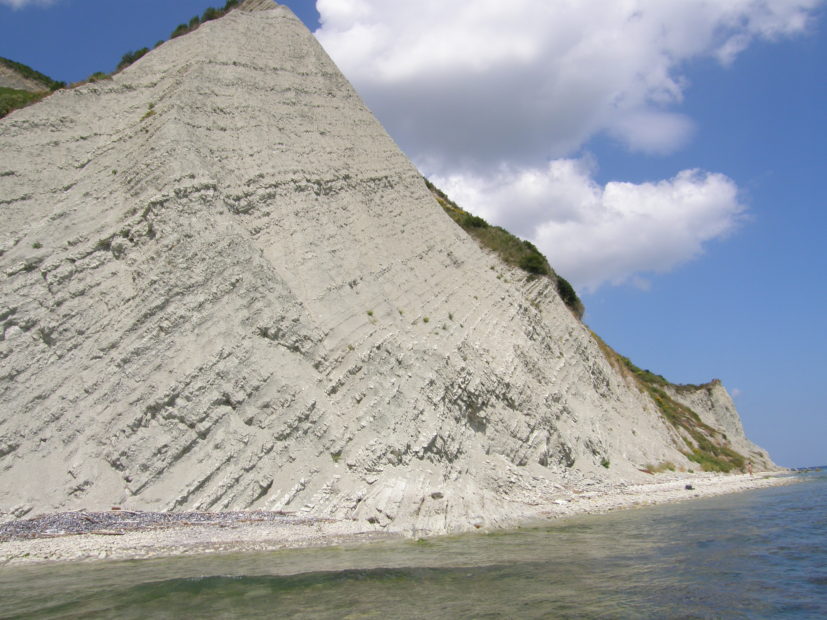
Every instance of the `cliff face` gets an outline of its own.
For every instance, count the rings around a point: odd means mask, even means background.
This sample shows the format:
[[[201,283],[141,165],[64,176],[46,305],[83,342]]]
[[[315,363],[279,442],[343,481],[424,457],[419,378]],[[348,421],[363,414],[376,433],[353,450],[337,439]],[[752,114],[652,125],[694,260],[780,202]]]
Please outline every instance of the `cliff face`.
[[[669,389],[670,396],[690,408],[697,413],[705,424],[720,430],[723,435],[724,443],[752,462],[755,470],[772,470],[777,468],[766,451],[752,442],[746,437],[741,420],[734,403],[730,395],[721,382],[717,380],[705,385],[690,388],[684,387]]]
[[[0,87],[24,91],[34,93],[47,92],[50,86],[31,77],[25,76],[10,63],[6,59],[0,58]]]
[[[422,180],[304,26],[285,8],[258,1],[163,45],[112,79],[61,92],[0,121],[0,272],[0,510],[15,512],[81,508],[214,509],[254,507],[362,519],[400,530],[446,531],[507,523],[533,513],[571,480],[635,478],[645,465],[670,461],[687,467],[686,442],[653,401],[605,356],[600,345],[564,305],[549,278],[531,278],[482,250],[442,210]]]

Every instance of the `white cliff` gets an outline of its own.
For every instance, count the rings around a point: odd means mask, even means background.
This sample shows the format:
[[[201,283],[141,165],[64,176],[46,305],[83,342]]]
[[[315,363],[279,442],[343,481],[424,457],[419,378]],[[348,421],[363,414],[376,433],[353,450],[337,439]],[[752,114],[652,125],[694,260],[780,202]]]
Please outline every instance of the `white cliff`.
[[[741,420],[731,396],[719,380],[714,380],[707,384],[699,386],[675,386],[668,389],[669,395],[676,401],[688,407],[698,414],[703,423],[721,431],[724,445],[730,447],[746,458],[747,462],[752,461],[754,468],[771,470],[776,468],[768,453],[747,438]]]
[[[563,304],[549,278],[531,278],[483,250],[445,214],[407,160],[304,26],[285,8],[262,0],[164,44],[111,79],[63,91],[0,122],[0,512],[122,507],[158,510],[260,508],[366,520],[396,530],[441,532],[508,523],[533,514],[572,481],[636,479],[644,466],[668,461],[687,468],[686,443],[646,392],[607,357],[588,330]]]

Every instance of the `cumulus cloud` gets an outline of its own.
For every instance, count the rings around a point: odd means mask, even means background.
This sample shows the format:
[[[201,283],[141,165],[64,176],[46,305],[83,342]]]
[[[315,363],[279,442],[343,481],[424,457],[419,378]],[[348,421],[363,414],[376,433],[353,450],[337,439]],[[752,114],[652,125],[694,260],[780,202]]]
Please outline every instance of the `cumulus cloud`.
[[[820,0],[579,0],[575,2],[560,0],[316,0],[322,23],[316,35],[396,140],[425,173],[469,210],[490,218],[538,244],[561,272],[591,289],[605,282],[646,284],[637,273],[667,270],[701,253],[703,244],[732,230],[743,210],[734,181],[719,175],[686,170],[667,180],[645,184],[611,183],[599,187],[586,160],[574,158],[594,135],[607,135],[635,152],[664,155],[682,147],[692,138],[696,121],[679,112],[685,90],[690,87],[681,72],[689,61],[713,57],[726,66],[756,39],[771,40],[803,32]]]
[[[737,185],[724,175],[692,170],[681,171],[672,179],[640,184],[612,182],[600,187],[592,178],[592,163],[587,160],[560,159],[542,169],[500,170],[496,175],[482,177],[463,174],[435,178],[436,182],[461,204],[474,204],[481,215],[496,224],[507,225],[516,233],[533,240],[557,270],[586,292],[605,284],[629,283],[644,290],[649,283],[638,274],[666,272],[700,254],[703,244],[732,232],[744,217],[744,205],[739,201]]]
[[[693,170],[680,171],[671,179],[638,184],[614,182],[602,186],[594,181],[594,162],[577,156],[592,137],[603,133],[634,151],[657,155],[677,151],[692,138],[696,121],[679,112],[685,91],[690,87],[682,72],[688,61],[712,57],[727,66],[756,39],[771,40],[803,32],[820,0],[580,0],[573,2],[562,0],[316,0],[322,23],[316,35],[414,163],[463,206],[537,243],[559,271],[587,290],[607,283],[649,286],[642,274],[667,271],[701,253],[705,243],[733,231],[744,214],[735,182],[721,175]]]
[[[730,63],[755,37],[770,39],[802,31],[817,0],[633,0],[580,0],[575,3],[557,0],[438,0],[317,0],[322,25],[316,35],[392,133],[411,154],[438,167],[530,162],[569,155],[596,133],[607,131],[636,149],[663,152],[682,146],[691,130],[691,122],[667,109],[681,102],[686,84],[679,71],[686,61],[708,55]]]

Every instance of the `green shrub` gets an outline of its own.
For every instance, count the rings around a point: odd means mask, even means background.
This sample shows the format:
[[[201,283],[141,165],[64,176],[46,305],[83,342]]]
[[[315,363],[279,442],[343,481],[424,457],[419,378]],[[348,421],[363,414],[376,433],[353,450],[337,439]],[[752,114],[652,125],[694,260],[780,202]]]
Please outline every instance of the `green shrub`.
[[[684,439],[688,450],[683,452],[688,459],[699,464],[704,471],[728,472],[734,469],[744,469],[745,457],[725,445],[726,439],[723,433],[703,422],[695,411],[672,398],[663,388],[667,387],[674,389],[701,389],[706,386],[676,386],[661,376],[646,370],[642,370],[625,357],[618,354],[595,334],[590,332],[610,363],[635,380],[639,389],[648,395],[657,407],[664,419],[675,428]]]
[[[570,310],[581,320],[584,313],[584,307],[570,283],[554,273],[545,257],[534,244],[526,240],[522,240],[501,227],[491,225],[482,218],[464,211],[443,192],[428,180],[424,179],[426,185],[447,214],[481,246],[494,252],[507,264],[518,267],[533,276],[553,276],[557,278],[557,291]]]
[[[12,88],[0,87],[0,119],[12,111],[26,106],[41,99],[49,92],[66,86],[65,82],[55,80],[35,70],[28,66],[0,56],[0,64],[26,78],[42,85],[42,92],[32,92]]]
[[[580,318],[582,318],[585,309],[583,304],[572,285],[565,279],[561,276],[557,275],[556,289],[564,303]]]
[[[469,213],[465,213],[462,217],[462,221],[460,225],[464,228],[487,228],[489,225],[487,221],[480,217]]]
[[[543,275],[547,275],[549,271],[545,258],[538,252],[531,252],[523,255],[519,260],[518,266],[525,271],[534,274]]]
[[[150,51],[145,47],[135,51],[130,51],[123,55],[120,61],[117,66],[116,70],[120,71],[124,69],[132,64]]]
[[[170,40],[188,33],[189,32],[189,28],[187,24],[181,23],[173,30],[170,36]]]
[[[66,83],[62,81],[57,81],[36,70],[26,65],[0,56],[0,64],[4,65],[8,68],[29,79],[43,84],[45,90],[53,91],[65,87]]]
[[[201,16],[195,16],[190,19],[188,23],[179,24],[171,34],[170,38],[175,38],[196,30],[202,23],[220,18],[240,4],[239,0],[227,0],[223,8],[219,9],[211,7],[207,8]]]

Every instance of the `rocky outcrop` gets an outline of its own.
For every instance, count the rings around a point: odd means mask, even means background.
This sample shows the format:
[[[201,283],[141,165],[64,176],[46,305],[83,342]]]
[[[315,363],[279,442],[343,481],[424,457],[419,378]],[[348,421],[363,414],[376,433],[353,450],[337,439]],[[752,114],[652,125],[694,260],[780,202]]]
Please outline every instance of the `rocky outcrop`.
[[[704,423],[714,428],[719,429],[723,436],[723,443],[745,457],[748,462],[752,461],[755,470],[772,470],[777,468],[766,451],[752,442],[746,437],[740,417],[729,393],[718,379],[700,386],[674,386],[668,390],[671,397],[695,411]]]
[[[19,71],[15,70],[14,66],[0,58],[0,87],[24,91],[34,93],[47,92],[50,90],[49,85],[32,78],[22,75]]]
[[[551,278],[532,277],[479,248],[443,211],[413,168],[307,30],[286,8],[258,1],[159,47],[111,79],[63,91],[0,121],[0,335],[0,509],[15,512],[119,506],[159,510],[255,508],[359,519],[397,530],[441,532],[508,523],[534,513],[568,486],[593,479],[634,479],[645,464],[668,461],[688,466],[685,443],[652,399],[610,361],[585,326],[565,307]]]

